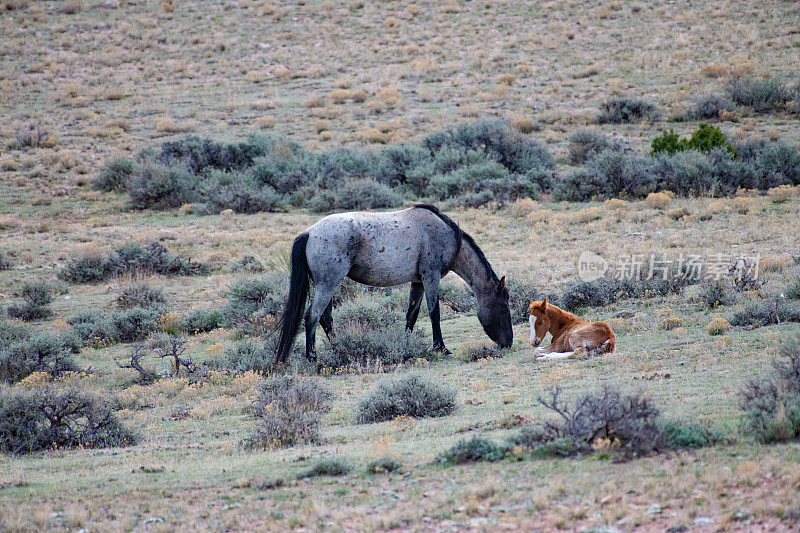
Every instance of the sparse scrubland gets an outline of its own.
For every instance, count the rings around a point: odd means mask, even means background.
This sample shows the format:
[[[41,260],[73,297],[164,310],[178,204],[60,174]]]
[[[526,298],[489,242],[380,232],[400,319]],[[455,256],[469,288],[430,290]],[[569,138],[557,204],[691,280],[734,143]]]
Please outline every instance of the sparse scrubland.
[[[265,2],[0,0],[0,310],[0,529],[335,530],[792,530],[800,519],[800,347],[800,61],[799,6],[782,0],[684,3],[612,2]],[[368,288],[346,281],[334,296],[333,337],[317,332],[318,361],[305,361],[301,335],[286,365],[274,362],[275,327],[287,293],[290,243],[295,236],[330,211],[405,207],[422,200],[437,203],[476,239],[500,276],[506,274],[516,341],[509,350],[490,345],[477,320],[475,296],[453,273],[441,281],[442,330],[453,356],[434,353],[424,304],[414,332],[404,330],[409,288]],[[616,332],[616,352],[582,360],[537,362],[528,343],[527,305],[542,297],[589,320],[607,320]],[[575,260],[586,250],[615,265],[628,258],[629,276],[580,281]],[[714,280],[693,269],[689,259],[702,253],[721,276]],[[666,256],[668,281],[635,261]]]

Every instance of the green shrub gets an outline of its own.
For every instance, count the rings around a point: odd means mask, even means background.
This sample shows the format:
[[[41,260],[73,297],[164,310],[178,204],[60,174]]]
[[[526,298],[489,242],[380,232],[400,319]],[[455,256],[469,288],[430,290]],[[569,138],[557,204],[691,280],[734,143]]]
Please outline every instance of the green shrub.
[[[20,325],[7,321],[0,317],[0,346],[6,346],[14,341],[27,339],[31,336],[31,332],[26,326]]]
[[[463,439],[458,442],[448,450],[440,455],[441,460],[450,464],[462,464],[486,461],[497,461],[503,459],[507,450],[505,446],[499,445],[487,439],[475,435],[469,440]]]
[[[130,273],[136,273],[157,274],[166,276],[187,275],[205,275],[211,270],[207,265],[200,263],[192,263],[191,258],[184,260],[173,254],[164,246],[157,242],[152,242],[143,246],[138,243],[129,241],[112,253],[108,259],[109,270],[115,274]]]
[[[111,191],[118,190],[123,191],[127,189],[129,180],[134,170],[134,164],[131,159],[121,158],[109,161],[105,164],[96,178],[92,180],[92,186],[97,189],[107,191]]]
[[[582,442],[571,437],[558,437],[554,438],[547,436],[542,428],[537,426],[527,426],[509,437],[508,442],[508,446],[517,446],[529,449],[534,457],[543,459],[553,457],[569,457],[587,451],[584,444]]]
[[[688,112],[689,117],[696,120],[715,119],[720,117],[720,112],[724,110],[729,112],[735,110],[735,104],[727,98],[716,94],[710,94],[696,99],[693,106]]]
[[[635,121],[646,120],[653,122],[660,118],[660,114],[654,104],[638,98],[616,98],[605,101],[601,105],[601,112],[597,119],[600,124],[611,123],[619,124],[622,123],[630,123]]]
[[[571,164],[576,165],[584,164],[587,161],[603,151],[612,147],[612,141],[610,137],[597,130],[591,129],[580,129],[571,135],[568,142],[568,146],[569,160]]]
[[[70,261],[59,271],[59,278],[67,282],[79,284],[101,282],[113,276],[127,273],[158,274],[167,276],[182,275],[205,275],[211,270],[207,265],[200,263],[193,263],[190,259],[184,260],[169,252],[168,248],[157,242],[152,242],[143,246],[135,242],[127,242],[112,253],[106,258],[96,255],[87,256]]]
[[[751,77],[738,77],[730,80],[725,84],[725,90],[730,99],[738,105],[750,107],[757,113],[770,113],[779,109],[796,97],[790,86],[782,79],[778,77],[757,78]]]
[[[118,306],[122,309],[128,309],[136,307],[161,310],[165,307],[166,299],[161,288],[154,288],[145,283],[142,284],[133,285],[122,290],[116,299]]]
[[[426,358],[432,356],[429,341],[418,331],[409,332],[405,328],[405,323],[391,296],[370,294],[358,296],[352,299],[342,302],[333,314],[333,324],[335,335],[318,353],[318,363],[321,368],[333,370],[374,364],[385,365],[399,364],[420,357]]]
[[[116,342],[119,338],[119,334],[116,328],[114,321],[111,316],[95,309],[79,313],[67,319],[67,323],[73,326],[74,331],[87,345],[94,346],[101,346],[111,342]]]
[[[254,333],[258,334],[262,332],[265,318],[269,316],[277,317],[282,311],[288,296],[288,278],[286,274],[271,272],[260,277],[235,282],[229,286],[225,295],[230,301],[222,311],[226,321],[229,325],[238,327],[247,333]]]
[[[70,283],[79,284],[94,283],[102,281],[113,275],[107,260],[101,256],[97,255],[89,255],[81,258],[70,260],[58,273],[59,278]]]
[[[296,479],[303,479],[322,476],[339,476],[348,474],[353,469],[349,461],[340,457],[330,457],[317,460],[313,466],[297,474]]]
[[[52,302],[53,298],[51,293],[53,289],[50,283],[42,281],[24,282],[20,292],[21,302],[9,306],[7,310],[9,317],[16,318],[26,321],[40,320],[50,316],[52,312],[48,306]]]
[[[513,173],[526,173],[532,169],[541,168],[551,169],[555,167],[555,161],[544,146],[517,131],[506,120],[480,120],[475,122],[459,125],[457,128],[432,134],[425,138],[421,144],[435,155],[446,147],[464,151],[481,151],[490,159],[496,161]]]
[[[7,389],[0,394],[0,442],[0,452],[14,455],[34,452],[51,448],[94,448],[126,446],[136,443],[137,437],[118,420],[110,403],[97,396],[71,389],[46,387],[33,390]]]
[[[275,349],[269,343],[261,342],[246,339],[237,342],[231,346],[225,349],[224,355],[222,361],[216,362],[216,366],[235,372],[255,371],[263,374],[267,374],[273,371],[275,367]]]
[[[198,202],[201,198],[198,192],[200,183],[198,177],[190,173],[186,168],[181,166],[169,167],[150,161],[139,164],[136,171],[128,181],[127,190],[131,208],[140,210],[149,208],[156,209],[170,209],[177,208],[184,204]]]
[[[402,472],[402,463],[399,461],[391,457],[381,457],[368,463],[365,471],[369,474],[380,474],[396,472]]]
[[[320,441],[319,428],[321,414],[329,409],[333,394],[318,378],[298,379],[291,375],[271,376],[258,384],[257,395],[250,408],[251,415],[256,418],[256,425],[253,432],[246,442],[247,446],[265,449],[292,446],[301,443],[312,442],[316,443]]]
[[[319,190],[311,199],[308,204],[311,209],[315,211],[350,210],[363,210],[399,206],[402,201],[402,196],[387,185],[368,178],[363,179],[347,179],[340,188]]]
[[[707,308],[711,309],[735,303],[737,294],[728,280],[720,279],[718,280],[709,280],[702,283],[699,296],[701,300]]]
[[[644,275],[637,278],[613,279],[604,277],[591,282],[579,281],[572,282],[566,285],[559,295],[550,298],[555,304],[569,311],[575,311],[587,307],[602,307],[620,300],[632,298],[649,298],[681,293],[685,286],[695,280],[672,272],[664,278],[657,276],[647,280]]]
[[[110,317],[113,329],[116,333],[116,340],[126,343],[138,341],[145,338],[156,329],[157,321],[162,312],[161,310],[148,309],[137,307],[114,313]]]
[[[79,353],[81,348],[80,340],[72,335],[56,335],[48,333],[40,333],[15,340],[0,347],[0,381],[14,383],[23,379],[34,372],[45,372],[53,376],[66,371],[76,371],[77,367],[72,358],[73,354]]]
[[[784,184],[800,185],[800,147],[790,145],[780,142],[767,143],[758,154],[755,163],[758,174],[762,177],[758,188],[765,189]]]
[[[400,205],[407,196],[435,196],[430,188],[431,181],[459,181],[467,185],[465,190],[448,188],[458,194],[452,203],[460,205],[481,205],[491,200],[505,202],[523,196],[532,196],[551,187],[555,162],[545,148],[502,121],[484,120],[430,135],[420,145],[406,144],[375,149],[339,149],[322,152],[307,152],[298,143],[279,137],[253,137],[242,143],[224,144],[194,136],[163,143],[160,150],[149,149],[142,152],[131,162],[109,164],[95,186],[102,189],[122,188],[116,184],[124,180],[132,208],[175,208],[191,202],[200,214],[215,213],[227,208],[242,213],[282,210],[288,205],[305,207],[319,211],[342,209],[368,209]],[[493,164],[498,165],[491,174],[484,172]],[[462,171],[480,163],[485,167]],[[460,170],[458,175],[442,177]]]
[[[355,409],[354,418],[359,423],[379,422],[393,419],[399,416],[408,416],[416,418],[446,416],[454,411],[456,394],[454,390],[442,387],[417,374],[412,373],[395,380],[385,379],[379,382],[375,390],[361,399]]]
[[[774,298],[768,301],[752,302],[748,303],[740,310],[735,313],[729,321],[732,326],[746,326],[757,327],[786,322],[800,322],[800,306],[790,304],[779,298]]]
[[[780,359],[773,361],[773,368],[771,372],[757,379],[750,380],[739,393],[741,402],[740,407],[744,413],[743,430],[747,435],[751,435],[758,441],[764,443],[786,442],[800,438],[800,333],[786,337],[779,351]]]
[[[530,314],[529,307],[530,302],[538,296],[541,292],[531,278],[524,274],[520,273],[507,276],[506,282],[506,286],[509,292],[509,304],[511,311],[512,324],[519,324],[526,323]]]
[[[790,300],[800,300],[800,275],[795,275],[790,280],[784,292],[785,297]]]
[[[642,197],[655,189],[654,178],[654,161],[650,158],[645,158],[628,155],[624,152],[608,148],[588,161],[585,167],[572,172],[561,177],[554,186],[553,193],[554,199],[561,201],[585,201],[595,198],[607,198],[616,197],[624,194],[636,197]]]
[[[244,254],[241,258],[230,265],[230,270],[234,272],[262,272],[266,270],[264,262],[254,255],[248,254]]]
[[[724,149],[734,157],[736,156],[736,148],[729,142],[724,134],[719,128],[706,123],[700,123],[697,128],[688,139],[679,137],[672,129],[662,132],[662,135],[654,138],[651,144],[651,154],[665,153],[671,155],[675,154],[676,152],[688,150],[695,150],[699,152],[708,152],[717,148]]]
[[[224,315],[221,310],[207,309],[200,309],[191,312],[182,319],[181,328],[189,334],[196,334],[211,331],[218,328],[224,327],[226,323]]]
[[[678,420],[667,420],[662,425],[662,430],[664,433],[666,445],[670,448],[675,449],[700,448],[712,446],[722,441],[723,437],[720,431],[706,424],[689,423]]]

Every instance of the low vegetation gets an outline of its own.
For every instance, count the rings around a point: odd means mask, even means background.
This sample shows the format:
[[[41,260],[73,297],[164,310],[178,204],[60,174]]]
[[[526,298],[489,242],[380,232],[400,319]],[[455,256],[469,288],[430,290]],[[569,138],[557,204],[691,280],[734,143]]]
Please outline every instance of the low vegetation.
[[[152,242],[144,246],[135,242],[127,242],[108,256],[90,255],[71,260],[60,270],[59,275],[61,279],[70,283],[78,284],[99,282],[123,274],[158,274],[167,276],[184,275],[200,275],[207,274],[210,270],[208,266],[200,263],[192,263],[191,259],[185,260],[180,258],[169,252],[167,248],[158,242]]]
[[[352,469],[352,465],[347,459],[340,457],[330,457],[317,460],[311,467],[298,473],[296,479],[305,479],[322,476],[341,476],[350,473]]]
[[[614,98],[601,103],[601,112],[597,119],[600,124],[610,123],[617,124],[628,123],[645,120],[650,121],[657,121],[661,115],[654,104],[639,98]]]
[[[311,378],[302,379],[291,375],[280,375],[267,378],[258,385],[256,397],[250,407],[250,414],[257,420],[252,434],[245,442],[248,447],[268,449],[294,445],[307,442],[320,443],[319,427],[321,414],[329,409],[333,394],[319,379]]]
[[[396,365],[418,358],[430,358],[432,354],[430,341],[418,331],[406,331],[405,322],[400,310],[400,301],[393,295],[379,295],[362,295],[342,302],[333,313],[333,327],[336,335],[318,352],[318,361],[320,368],[330,371]]]
[[[485,461],[497,461],[503,459],[508,448],[485,438],[476,435],[469,439],[463,439],[458,442],[452,447],[440,455],[440,460],[453,465]]]
[[[800,95],[800,85],[796,81],[792,83],[783,78],[776,76],[770,76],[761,78],[746,76],[739,76],[728,80],[724,87],[729,98],[738,105],[746,107],[759,114],[775,112],[784,108],[791,102],[797,102]]]
[[[381,422],[404,416],[415,418],[446,416],[455,410],[456,391],[438,385],[418,374],[413,373],[397,379],[387,378],[378,383],[376,389],[361,399],[355,409],[354,416],[355,421],[359,423]]]
[[[49,307],[53,300],[52,292],[54,290],[50,283],[41,281],[31,282],[23,282],[19,295],[22,301],[10,305],[7,309],[9,317],[27,321],[41,320],[50,316],[51,310]]]
[[[729,321],[732,326],[740,326],[757,327],[788,322],[800,322],[800,305],[786,301],[781,297],[773,297],[764,301],[752,301],[745,304],[743,308],[735,312]]]
[[[307,151],[294,141],[279,136],[253,136],[240,143],[224,144],[196,136],[165,142],[159,150],[145,150],[131,161],[117,160],[110,161],[94,182],[96,189],[127,191],[133,209],[170,209],[193,203],[199,213],[218,213],[226,208],[241,213],[282,210],[289,205],[319,211],[364,209],[396,206],[412,197],[425,197],[473,207],[492,202],[507,202],[523,197],[530,197],[550,188],[555,162],[545,148],[502,121],[484,120],[429,135],[419,144],[406,144],[377,149],[340,149],[322,152]]]
[[[98,396],[68,388],[48,386],[30,390],[13,388],[0,391],[0,452],[13,455],[29,453],[47,449],[77,448],[98,448],[128,446],[138,441],[136,435],[120,423],[110,402]]]
[[[16,330],[11,327],[4,326],[4,343],[0,346],[0,382],[14,383],[24,379],[35,372],[42,372],[54,377],[64,372],[79,370],[72,356],[79,353],[82,347],[80,341],[76,336],[69,334],[60,335],[51,333],[30,333],[24,330]]]
[[[753,436],[758,442],[767,443],[785,442],[800,439],[800,334],[795,333],[784,340],[779,352],[779,359],[774,361],[772,371],[759,378],[748,381],[739,394],[741,401],[741,409],[744,413],[743,427],[746,433]]]
[[[660,411],[641,393],[623,395],[607,386],[598,391],[581,396],[572,405],[561,399],[560,388],[551,389],[547,397],[539,397],[538,402],[557,415],[557,418],[544,421],[532,428],[525,429],[511,439],[512,444],[531,448],[536,454],[551,455],[572,455],[601,449],[607,453],[615,453],[627,458],[644,456],[665,448],[665,436],[659,424]]]

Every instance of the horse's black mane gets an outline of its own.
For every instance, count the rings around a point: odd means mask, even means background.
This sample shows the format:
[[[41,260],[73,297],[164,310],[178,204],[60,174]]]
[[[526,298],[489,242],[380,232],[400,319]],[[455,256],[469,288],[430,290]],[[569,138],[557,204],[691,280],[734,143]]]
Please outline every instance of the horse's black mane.
[[[425,203],[417,203],[411,207],[425,209],[434,214],[454,230],[457,236],[460,236],[457,246],[456,256],[457,254],[461,239],[465,241],[471,246],[486,269],[487,278],[496,282],[500,282],[498,278],[484,254],[471,235],[462,230],[456,222],[446,215],[441,212],[437,206]]]

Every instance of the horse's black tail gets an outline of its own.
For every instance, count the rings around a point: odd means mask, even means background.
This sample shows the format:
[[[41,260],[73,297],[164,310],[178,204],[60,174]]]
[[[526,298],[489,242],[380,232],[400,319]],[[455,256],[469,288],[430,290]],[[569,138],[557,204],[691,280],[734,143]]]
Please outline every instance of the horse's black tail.
[[[288,298],[284,311],[279,323],[280,335],[276,349],[276,363],[285,363],[290,352],[301,323],[309,290],[310,272],[307,261],[306,248],[309,234],[304,232],[295,239],[291,253],[291,267],[290,286]]]

